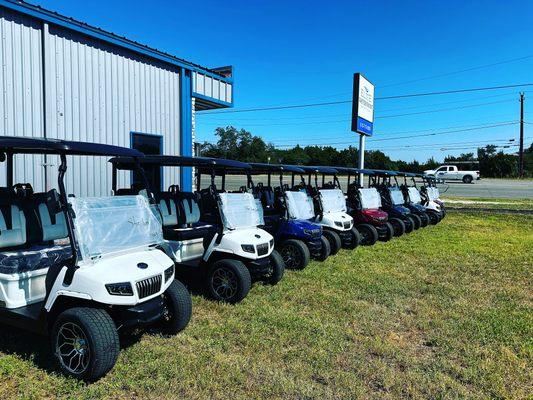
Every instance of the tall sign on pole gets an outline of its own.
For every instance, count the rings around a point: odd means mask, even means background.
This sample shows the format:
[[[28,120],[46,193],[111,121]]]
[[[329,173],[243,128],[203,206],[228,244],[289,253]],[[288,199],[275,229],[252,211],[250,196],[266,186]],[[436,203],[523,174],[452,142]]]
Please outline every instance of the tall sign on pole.
[[[353,90],[352,113],[352,123],[351,130],[359,134],[359,156],[358,169],[364,169],[365,137],[373,135],[374,115],[374,85],[362,75],[359,72],[354,74]],[[363,183],[363,177],[360,173],[360,182]]]

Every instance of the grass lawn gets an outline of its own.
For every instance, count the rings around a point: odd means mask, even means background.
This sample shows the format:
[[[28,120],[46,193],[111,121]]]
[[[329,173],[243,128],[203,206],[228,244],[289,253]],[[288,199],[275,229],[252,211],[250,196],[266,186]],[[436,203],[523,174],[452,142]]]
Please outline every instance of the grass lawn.
[[[470,198],[455,196],[441,196],[450,208],[455,207],[477,209],[497,209],[520,210],[533,210],[533,199],[519,199],[497,198],[469,197]]]
[[[155,332],[127,338],[115,369],[98,383],[87,385],[64,377],[52,369],[46,340],[2,326],[0,336],[0,398],[92,398],[107,397],[115,399],[149,398],[232,399],[281,398],[285,399],[420,398],[529,398],[533,392],[533,307],[532,284],[533,258],[533,216],[450,213],[442,223],[389,242],[351,252],[344,251],[322,263],[312,262],[305,271],[286,273],[285,279],[276,287],[255,285],[247,299],[237,306],[222,305],[195,295],[193,320],[184,332],[174,337],[163,337]]]

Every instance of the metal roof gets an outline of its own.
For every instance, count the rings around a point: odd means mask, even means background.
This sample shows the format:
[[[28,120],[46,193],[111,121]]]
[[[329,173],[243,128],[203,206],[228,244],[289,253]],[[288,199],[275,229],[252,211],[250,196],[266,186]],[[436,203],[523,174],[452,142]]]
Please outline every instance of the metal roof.
[[[232,82],[232,78],[228,78],[215,69],[210,69],[175,56],[165,52],[134,41],[127,38],[94,26],[67,16],[62,15],[56,12],[45,9],[40,6],[31,4],[21,0],[0,0],[0,5],[15,11],[41,19],[53,24],[65,27],[67,28],[104,41],[109,42],[142,54],[147,55],[156,59],[195,71],[200,72],[226,82]]]
[[[165,166],[188,167],[198,167],[205,170],[210,170],[215,169],[217,170],[234,169],[248,170],[252,167],[248,164],[233,160],[204,157],[174,156],[167,155],[148,155],[138,160],[141,165],[146,166]],[[109,160],[109,162],[113,163],[117,169],[126,170],[134,169],[134,160],[129,157],[116,157]]]
[[[64,140],[44,138],[14,137],[16,136],[0,136],[0,152],[34,154],[57,154],[95,156],[116,156],[139,157],[143,157],[144,154],[134,149],[126,148],[117,146],[85,142],[68,141]]]

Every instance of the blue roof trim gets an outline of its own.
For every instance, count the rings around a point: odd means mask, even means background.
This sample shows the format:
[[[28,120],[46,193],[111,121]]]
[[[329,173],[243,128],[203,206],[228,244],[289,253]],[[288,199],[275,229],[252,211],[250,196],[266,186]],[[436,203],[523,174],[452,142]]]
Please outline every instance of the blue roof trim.
[[[128,39],[89,25],[76,20],[25,2],[9,0],[0,0],[0,6],[40,19],[55,25],[61,26],[66,28],[86,35],[130,50],[176,66],[200,73],[204,74],[222,81],[229,83],[233,83],[232,78],[227,78],[213,72],[206,68],[187,61]]]
[[[198,99],[211,103],[217,104],[226,107],[232,107],[234,103],[231,103],[224,101],[208,96],[203,95],[193,91],[192,96]]]

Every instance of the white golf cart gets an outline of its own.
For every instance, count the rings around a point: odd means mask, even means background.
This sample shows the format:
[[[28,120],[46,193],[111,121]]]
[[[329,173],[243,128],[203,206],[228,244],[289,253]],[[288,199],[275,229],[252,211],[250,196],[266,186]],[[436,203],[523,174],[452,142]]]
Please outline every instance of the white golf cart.
[[[243,301],[251,287],[252,279],[260,279],[269,284],[277,284],[281,279],[285,269],[283,260],[274,247],[274,238],[259,226],[264,225],[263,215],[253,195],[244,191],[231,193],[225,191],[225,174],[228,169],[239,170],[245,175],[252,168],[247,164],[236,161],[210,158],[177,156],[147,156],[138,161],[148,176],[167,167],[175,168],[194,167],[197,175],[197,187],[201,188],[201,174],[207,174],[212,178],[209,187],[197,193],[182,192],[178,185],[171,185],[166,192],[152,186],[162,216],[164,237],[168,254],[173,257],[177,267],[184,268],[190,267],[194,269],[202,268],[209,293],[215,300],[233,303]],[[132,158],[113,158],[114,174],[119,170],[130,170],[135,166]],[[136,192],[137,188],[118,189],[114,187],[116,195]],[[222,181],[222,186],[219,191],[214,183],[217,175]]]
[[[419,174],[418,177],[422,178],[424,184],[420,188],[420,192],[422,200],[422,204],[426,207],[428,214],[430,218],[430,223],[434,225],[441,221],[445,217],[446,213],[444,202],[440,199],[440,195],[439,190],[436,184],[436,178],[433,176],[423,174]]]
[[[67,156],[120,156],[143,157],[142,153],[135,150],[112,146],[47,139],[36,139],[1,136],[0,141],[0,161],[6,162],[7,185],[1,189],[0,204],[0,320],[4,323],[41,334],[50,335],[53,352],[62,370],[67,374],[84,380],[93,381],[106,374],[115,364],[120,349],[118,332],[158,322],[167,333],[174,334],[185,328],[191,317],[191,298],[185,287],[174,279],[174,266],[172,260],[156,246],[163,240],[161,224],[154,215],[147,198],[142,196],[86,198],[67,197],[64,180],[67,169]],[[14,159],[21,154],[44,154],[51,158],[59,157],[58,185],[59,193],[54,189],[46,193],[34,193],[30,183],[13,184]]]
[[[307,173],[307,177],[300,175],[301,180],[300,184],[295,185],[295,173],[292,174],[292,182],[294,190],[303,190],[312,198],[315,211],[315,217],[313,221],[322,226],[324,235],[330,243],[331,255],[336,254],[341,248],[352,249],[356,248],[360,244],[361,238],[359,232],[355,229],[353,218],[347,212],[346,200],[341,189],[333,184],[325,182],[325,175],[336,175],[337,171],[332,167],[298,166]],[[322,187],[318,183],[318,174],[322,174]],[[312,183],[314,177],[314,187]]]

